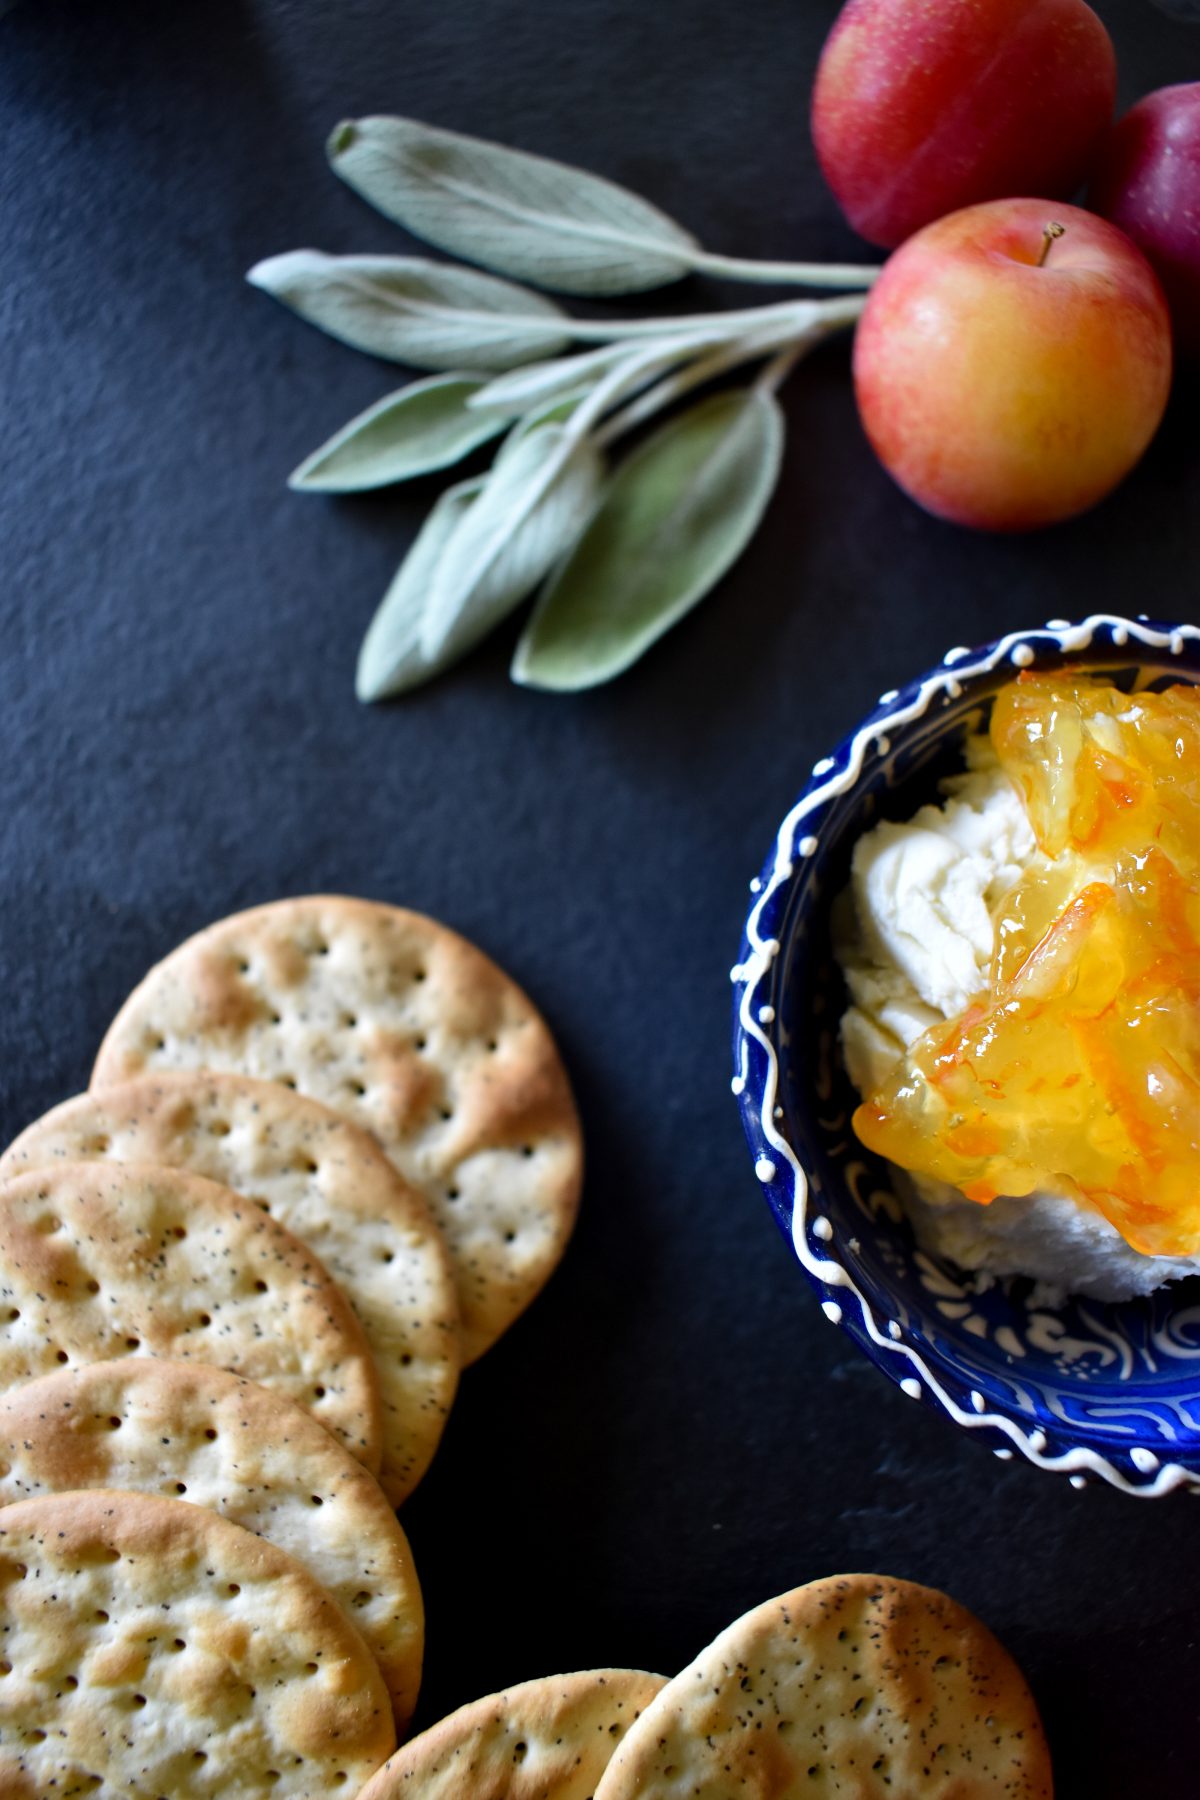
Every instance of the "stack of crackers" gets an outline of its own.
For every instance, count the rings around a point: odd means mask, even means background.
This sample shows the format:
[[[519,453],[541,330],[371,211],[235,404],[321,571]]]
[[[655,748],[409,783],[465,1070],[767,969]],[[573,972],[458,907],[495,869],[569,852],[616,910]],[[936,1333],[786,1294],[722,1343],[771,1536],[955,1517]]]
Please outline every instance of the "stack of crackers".
[[[528,1305],[561,1256],[577,1210],[582,1162],[579,1122],[560,1058],[544,1022],[518,987],[473,945],[427,917],[370,902],[322,896],[276,903],[220,921],[167,956],[129,997],[102,1043],[89,1090],[35,1122],[0,1158],[0,1580],[5,1590],[0,1675],[0,1794],[16,1798],[96,1793],[162,1797],[354,1794],[389,1755],[415,1706],[425,1629],[410,1547],[394,1514],[432,1460],[463,1366],[481,1355]]]
[[[277,903],[221,921],[170,954],[128,999],[101,1045],[90,1090],[30,1125],[0,1161],[0,1799],[305,1800],[340,1792],[364,1800],[924,1800],[1049,1800],[1052,1780],[1040,1720],[1020,1673],[984,1627],[941,1593],[877,1576],[847,1576],[799,1588],[744,1615],[675,1679],[612,1668],[532,1680],[469,1705],[396,1750],[416,1702],[425,1633],[421,1592],[396,1511],[432,1460],[463,1366],[484,1352],[531,1301],[562,1253],[577,1207],[583,1155],[575,1106],[552,1038],[524,994],[471,944],[423,916],[355,900],[320,897]]]

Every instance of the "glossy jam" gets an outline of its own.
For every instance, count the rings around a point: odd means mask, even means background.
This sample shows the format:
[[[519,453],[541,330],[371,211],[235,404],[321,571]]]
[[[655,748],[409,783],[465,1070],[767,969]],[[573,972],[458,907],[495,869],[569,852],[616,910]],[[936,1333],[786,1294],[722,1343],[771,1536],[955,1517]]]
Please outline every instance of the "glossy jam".
[[[1002,765],[1022,792],[1042,858],[998,906],[990,985],[958,1018],[923,1035],[854,1117],[863,1143],[907,1169],[951,1183],[977,1202],[1044,1189],[1075,1193],[1111,1220],[1135,1250],[1181,1257],[1200,1252],[1200,686],[1128,696],[1111,687],[1049,675],[1026,675],[1001,692],[995,704],[990,735]]]

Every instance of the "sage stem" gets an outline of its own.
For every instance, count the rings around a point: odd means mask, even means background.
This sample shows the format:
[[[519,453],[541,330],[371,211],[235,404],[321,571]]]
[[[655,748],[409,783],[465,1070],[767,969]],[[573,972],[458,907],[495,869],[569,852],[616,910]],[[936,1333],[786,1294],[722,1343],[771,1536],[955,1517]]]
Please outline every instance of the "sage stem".
[[[881,273],[882,265],[867,265],[775,262],[735,258],[699,251],[691,259],[693,269],[698,272],[751,283],[797,285],[826,289],[869,288]]]
[[[628,320],[601,320],[567,317],[553,320],[555,329],[580,341],[600,343],[653,335],[694,334],[711,339],[716,331],[724,338],[739,337],[761,325],[766,326],[794,321],[796,330],[803,329],[815,308],[838,304],[808,300],[794,300],[748,309],[652,319]]]
[[[805,339],[786,347],[769,362],[759,375],[756,386],[775,395],[788,377],[801,355],[815,344],[818,334],[812,333]]]
[[[652,386],[609,419],[595,434],[594,443],[602,450],[687,393],[742,364],[779,351],[760,378],[760,384],[775,392],[802,355],[833,331],[855,322],[865,306],[865,298],[847,297],[840,302],[811,302],[806,323],[797,329],[782,325],[748,334],[715,349]]]

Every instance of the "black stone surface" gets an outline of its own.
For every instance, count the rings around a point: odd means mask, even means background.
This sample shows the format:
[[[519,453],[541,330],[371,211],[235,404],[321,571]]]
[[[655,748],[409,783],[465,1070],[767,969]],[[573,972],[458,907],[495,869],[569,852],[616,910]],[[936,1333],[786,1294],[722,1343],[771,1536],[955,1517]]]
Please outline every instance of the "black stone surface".
[[[420,1724],[477,1695],[536,1674],[616,1662],[673,1672],[742,1609],[808,1578],[853,1568],[890,1572],[944,1587],[989,1622],[1026,1668],[1049,1724],[1062,1798],[1198,1793],[1200,1510],[1189,1498],[1147,1504],[996,1461],[888,1385],[820,1315],[761,1203],[729,1092],[728,980],[752,875],[807,768],[877,696],[961,642],[1100,606],[1195,618],[1200,521],[1196,397],[1181,394],[1142,468],[1094,515],[1042,535],[1000,541],[943,527],[909,505],[874,463],[854,417],[844,344],[817,356],[785,390],[791,438],[779,495],[759,536],[723,588],[623,681],[578,700],[526,694],[505,679],[515,625],[446,679],[397,707],[360,709],[351,677],[361,631],[438,484],[337,503],[288,494],[286,472],[335,427],[395,384],[395,372],[320,337],[241,281],[254,260],[294,246],[387,251],[404,240],[327,173],[322,140],[340,116],[395,110],[569,159],[632,184],[729,254],[861,256],[818,177],[807,133],[807,90],[834,0],[571,0],[24,0],[0,22],[3,582],[0,591],[0,1126],[6,1136],[83,1084],[107,1019],[150,962],[204,922],[249,903],[316,888],[368,894],[434,912],[475,938],[529,987],[559,1033],[585,1116],[590,1162],[584,1215],[564,1266],[533,1310],[467,1378],[434,1470],[404,1513],[425,1587],[430,1629]],[[1121,54],[1122,99],[1200,73],[1200,31],[1137,0],[1097,0]],[[733,297],[699,281],[638,310]]]

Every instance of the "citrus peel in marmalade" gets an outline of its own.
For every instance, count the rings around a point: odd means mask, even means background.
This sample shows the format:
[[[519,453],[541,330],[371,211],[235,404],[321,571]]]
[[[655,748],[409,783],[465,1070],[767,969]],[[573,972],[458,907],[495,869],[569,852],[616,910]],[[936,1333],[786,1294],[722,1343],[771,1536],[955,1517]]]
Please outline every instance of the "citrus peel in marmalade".
[[[1007,686],[996,698],[991,725],[992,745],[1024,801],[1041,855],[998,906],[989,986],[955,1019],[929,1029],[899,1060],[886,1081],[855,1113],[854,1129],[865,1146],[916,1174],[950,1183],[975,1202],[1052,1190],[1071,1194],[1106,1217],[1133,1248],[1147,1255],[1190,1256],[1200,1250],[1200,687],[1133,694],[1061,674],[1028,674]]]

